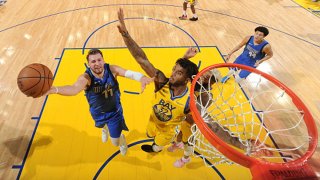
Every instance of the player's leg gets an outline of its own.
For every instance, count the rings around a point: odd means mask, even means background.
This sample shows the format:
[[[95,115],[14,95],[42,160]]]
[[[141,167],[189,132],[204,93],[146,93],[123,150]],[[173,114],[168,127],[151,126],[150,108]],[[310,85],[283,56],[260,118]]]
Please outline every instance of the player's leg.
[[[173,152],[179,149],[183,149],[184,145],[182,141],[182,138],[183,134],[181,130],[180,130],[176,138],[176,142],[175,140],[171,145],[172,146],[169,146],[167,150],[170,152]]]
[[[94,118],[95,123],[95,127],[100,128],[101,128],[102,132],[101,136],[102,140],[103,143],[107,142],[109,134],[108,126],[107,125],[107,121],[104,117],[104,115],[96,115],[93,113],[91,113],[93,120]]]
[[[111,121],[109,120],[107,124],[109,131],[111,139],[112,144],[116,146],[119,146],[120,151],[122,155],[125,155],[127,152],[128,147],[126,141],[124,134],[122,134],[122,130],[124,130],[128,131],[128,129],[125,123],[125,121],[124,119],[120,119],[120,120]]]
[[[157,134],[157,128],[155,123],[152,117],[150,116],[146,131],[146,133],[147,137],[151,138],[155,138]],[[150,145],[145,144],[141,146],[141,149],[146,152],[158,152],[162,150],[162,149],[155,146],[155,150],[154,151],[153,146],[157,144],[153,143],[154,144]]]
[[[233,76],[238,69],[236,68],[231,68],[226,76],[224,76],[221,80],[222,83],[226,83],[230,78],[232,76]],[[246,60],[241,57],[243,56],[238,56],[234,62],[232,63],[237,64],[241,64],[245,65],[247,64]],[[237,83],[238,81],[238,83],[242,80],[238,77],[235,77]]]
[[[169,144],[173,141],[175,134],[174,129],[162,128],[164,129],[159,129],[159,127],[155,127],[156,129],[156,133],[154,137],[154,143],[151,145],[142,145],[141,148],[144,151],[149,153],[152,152],[161,152],[164,147],[165,146]],[[147,133],[150,137],[150,128],[148,133],[148,130]],[[151,127],[149,126],[148,126],[149,128]]]
[[[190,0],[190,7],[193,14],[192,18],[188,19],[191,21],[197,21],[198,20],[198,16],[197,16],[195,8],[196,2],[196,0]]]
[[[107,125],[105,124],[103,128],[102,129],[102,141],[103,143],[107,142],[109,134],[109,130]]]
[[[179,17],[180,20],[187,20],[187,13],[186,12],[187,8],[188,0],[184,0],[183,7],[183,11],[182,16]]]
[[[182,140],[184,147],[184,156],[176,161],[175,160],[174,166],[179,168],[183,167],[186,163],[190,162],[191,158],[189,157],[192,155],[193,151],[193,147],[188,143],[188,139],[193,137],[190,136],[192,135],[191,128],[192,125],[185,121],[183,121],[181,127],[182,136]]]

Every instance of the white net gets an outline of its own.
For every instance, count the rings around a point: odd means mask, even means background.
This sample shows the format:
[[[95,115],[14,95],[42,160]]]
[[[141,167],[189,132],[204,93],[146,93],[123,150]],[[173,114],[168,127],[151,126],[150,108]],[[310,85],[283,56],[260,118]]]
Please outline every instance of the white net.
[[[240,79],[239,74],[240,70],[236,71],[225,68],[210,69],[200,77],[196,79],[197,83],[194,94],[198,111],[208,128],[231,147],[248,156],[271,162],[280,163],[291,161],[300,157],[307,151],[310,139],[307,132],[307,128],[304,122],[304,113],[298,109],[289,95],[284,90],[265,78],[257,74],[253,73],[246,79]],[[210,161],[212,165],[232,162],[210,144],[196,125],[192,126],[192,135],[189,139],[189,143],[194,146],[194,150],[200,154],[199,156]],[[227,82],[222,83],[220,73],[227,74],[222,80],[229,79]]]

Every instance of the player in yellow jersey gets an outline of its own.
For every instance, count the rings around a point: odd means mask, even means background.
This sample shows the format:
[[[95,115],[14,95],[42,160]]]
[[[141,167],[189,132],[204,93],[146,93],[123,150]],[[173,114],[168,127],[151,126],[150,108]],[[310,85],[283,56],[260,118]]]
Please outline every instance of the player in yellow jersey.
[[[210,105],[212,102],[212,94],[210,90],[213,84],[220,81],[221,75],[219,71],[214,69],[203,74],[199,80],[197,80],[202,82],[196,84],[194,94],[197,98],[198,103],[201,103],[201,106],[205,107]],[[190,162],[190,155],[192,154],[193,148],[192,146],[188,144],[188,140],[192,134],[191,129],[191,124],[189,120],[188,123],[183,123],[180,130],[179,134],[177,136],[177,142],[174,142],[168,149],[171,153],[177,149],[182,149],[184,145],[184,156],[176,161],[175,160],[174,166],[179,168],[183,167],[186,163]],[[228,127],[222,127],[217,123],[216,123],[210,118],[211,120],[207,122],[208,127],[218,136],[225,142],[238,148],[246,151],[246,146],[240,142],[239,138],[231,136],[228,132]],[[254,145],[252,148],[252,155],[257,157],[262,156],[272,156],[272,152],[266,149],[263,149],[259,151],[255,151],[255,146],[262,146],[267,147],[264,145],[259,145],[261,144],[259,140],[251,139],[247,139]],[[197,107],[200,112],[201,108],[197,103]]]
[[[182,16],[179,17],[180,20],[185,20],[189,19],[187,17],[187,11],[186,13],[187,7],[188,2],[190,5],[191,10],[193,14],[192,18],[189,18],[190,21],[197,21],[198,19],[198,17],[196,13],[195,6],[197,4],[197,0],[184,0],[183,7],[183,12]]]
[[[169,152],[173,152],[178,149],[184,149],[184,156],[176,161],[175,160],[174,166],[180,168],[182,167],[191,160],[190,156],[193,152],[193,148],[188,142],[189,137],[192,135],[191,128],[192,124],[194,123],[192,118],[190,119],[191,114],[190,116],[188,116],[189,120],[185,122],[183,122],[181,126],[180,131],[177,136],[177,139],[168,149]],[[212,84],[216,83],[216,81],[220,79],[220,72],[217,70],[213,70],[205,73],[201,78],[201,79],[204,83],[203,82],[202,87],[206,92],[210,92],[211,86]],[[201,85],[197,84],[196,83],[195,92],[195,96],[197,96],[197,99],[201,97],[203,103],[209,102],[210,97],[213,94],[209,93],[204,93],[200,94]],[[205,106],[205,104],[202,105]]]
[[[172,75],[168,79],[162,71],[156,68],[151,64],[143,50],[138,45],[130,36],[124,22],[124,16],[123,11],[121,8],[118,13],[119,22],[118,29],[122,36],[124,41],[132,55],[142,68],[150,77],[154,77],[155,89],[155,97],[152,102],[153,103],[152,111],[147,128],[147,136],[154,138],[154,143],[151,145],[142,145],[142,150],[149,152],[160,152],[164,146],[168,145],[174,140],[176,126],[180,125],[182,121],[186,119],[186,115],[189,108],[189,90],[187,85],[191,80],[192,76],[198,73],[197,65],[192,62],[188,59],[196,55],[197,50],[193,48],[188,49],[184,57],[177,60],[175,65],[172,70]]]

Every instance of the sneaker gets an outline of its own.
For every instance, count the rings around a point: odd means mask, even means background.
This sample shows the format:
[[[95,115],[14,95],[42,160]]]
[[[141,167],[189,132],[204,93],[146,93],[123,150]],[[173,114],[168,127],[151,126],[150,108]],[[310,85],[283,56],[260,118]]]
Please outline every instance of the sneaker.
[[[221,79],[221,83],[225,83],[231,78],[229,76],[225,76]]]
[[[0,6],[1,6],[7,2],[7,0],[2,0],[4,1],[0,1]]]
[[[189,157],[186,159],[183,157],[181,158],[174,163],[174,166],[177,168],[182,168],[186,163],[190,162],[191,158]]]
[[[171,146],[166,149],[170,152],[173,152],[179,149],[183,149],[184,148],[184,144],[181,142],[178,143],[174,142]]]
[[[142,145],[141,148],[142,150],[148,153],[150,153],[155,152],[152,147],[152,145]]]
[[[178,18],[181,20],[187,20],[187,15],[183,15]]]
[[[198,19],[198,17],[193,17],[188,20],[192,21],[197,21]]]
[[[120,146],[119,144],[120,151],[123,156],[126,155],[128,147],[126,141],[125,136],[122,134],[121,133],[120,140]]]
[[[102,128],[102,141],[103,143],[107,142],[109,134],[109,131],[107,126],[105,125],[106,126]]]

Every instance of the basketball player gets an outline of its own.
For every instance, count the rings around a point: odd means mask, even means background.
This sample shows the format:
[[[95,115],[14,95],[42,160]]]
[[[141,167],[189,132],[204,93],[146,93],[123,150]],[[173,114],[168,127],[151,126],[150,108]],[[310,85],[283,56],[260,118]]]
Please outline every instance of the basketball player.
[[[219,71],[215,69],[212,70],[207,72],[203,74],[203,76],[197,81],[202,81],[200,86],[199,82],[196,84],[194,93],[197,98],[196,100],[198,101],[197,106],[198,110],[201,111],[201,106],[206,107],[210,106],[212,97],[212,93],[210,92],[211,86],[222,78]],[[191,129],[192,123],[184,123],[181,125],[181,129],[177,137],[177,142],[174,142],[168,149],[169,152],[172,152],[178,149],[182,149],[184,146],[184,156],[176,161],[175,160],[174,166],[178,168],[182,167],[191,160],[189,151],[193,152],[193,148],[188,142],[188,140],[192,134]],[[219,138],[225,142],[238,148],[246,151],[247,147],[241,143],[238,137],[234,137],[230,135],[227,127],[222,127],[208,116],[205,116],[208,118],[206,122],[211,131],[213,131]],[[261,144],[258,140],[249,139],[249,141],[252,145],[251,155],[256,157],[265,156],[272,156],[273,154],[272,152],[265,149],[260,150],[255,152],[255,147]],[[191,114],[188,115],[187,118],[190,118]],[[191,122],[192,119],[187,122]],[[265,147],[263,144],[261,147]]]
[[[53,87],[49,90],[48,94],[58,94],[66,96],[71,96],[76,95],[83,90],[85,91],[85,95],[90,106],[90,113],[95,122],[95,126],[102,129],[102,141],[106,142],[108,138],[108,134],[110,134],[112,144],[120,147],[120,151],[122,155],[125,155],[127,151],[127,144],[124,135],[122,134],[122,130],[128,130],[123,115],[123,111],[120,100],[120,94],[119,85],[117,80],[117,76],[121,76],[141,82],[142,90],[143,91],[146,85],[153,81],[153,79],[147,77],[140,73],[124,69],[122,67],[105,63],[102,52],[98,49],[93,49],[88,52],[86,57],[89,66],[83,74],[79,76],[78,80],[72,85]]]
[[[186,14],[187,6],[188,2],[190,5],[191,10],[193,14],[192,18],[189,18],[190,21],[197,21],[198,19],[198,17],[196,13],[195,6],[197,4],[197,0],[184,0],[183,7],[183,12],[182,16],[179,17],[180,20],[187,20],[187,12]]]
[[[189,113],[187,117],[189,120],[185,122],[182,123],[180,131],[177,136],[177,140],[167,149],[169,152],[173,152],[178,149],[184,149],[184,156],[176,161],[175,160],[174,166],[178,168],[182,167],[191,160],[190,156],[193,152],[193,148],[188,142],[189,137],[192,135],[191,128],[191,127],[194,123],[192,116],[189,109]],[[216,81],[220,79],[220,72],[216,70],[217,71],[213,70],[205,73],[200,79],[204,82],[202,86],[207,92],[211,89],[211,85],[215,83]],[[201,99],[203,103],[209,102],[210,100],[209,96],[211,96],[211,93],[203,93],[201,95]],[[200,97],[200,90],[201,86],[197,83],[195,87],[195,94],[199,99]],[[205,106],[205,104],[202,105]]]
[[[123,11],[121,8],[118,12],[118,17],[120,24],[118,25],[118,29],[122,36],[124,41],[132,55],[149,77],[154,77],[155,89],[155,97],[152,101],[152,112],[147,127],[147,136],[154,139],[153,145],[142,145],[141,148],[144,151],[149,153],[154,152],[160,152],[164,147],[172,142],[175,135],[175,129],[183,120],[187,120],[186,117],[189,106],[189,89],[187,85],[191,80],[192,76],[198,73],[197,65],[188,59],[194,57],[197,53],[196,49],[192,48],[188,49],[183,58],[178,59],[173,67],[171,77],[167,78],[162,71],[154,67],[148,59],[144,52],[132,38],[128,32],[124,22],[124,16]]]
[[[262,26],[258,26],[260,27],[255,28],[255,34],[252,36],[248,36],[243,39],[241,43],[234,48],[225,58],[227,62],[228,62],[232,54],[237,51],[242,47],[245,46],[243,53],[239,56],[238,56],[234,62],[234,63],[239,64],[246,65],[254,68],[258,67],[261,63],[269,59],[273,56],[273,52],[271,48],[271,45],[265,40],[264,39],[269,33],[268,29]],[[243,79],[247,77],[251,72],[245,70],[241,70],[239,74],[239,77],[236,77],[236,81],[239,82]],[[228,75],[222,78],[221,82],[224,83],[230,78],[230,75],[237,69],[232,69],[228,74]]]

